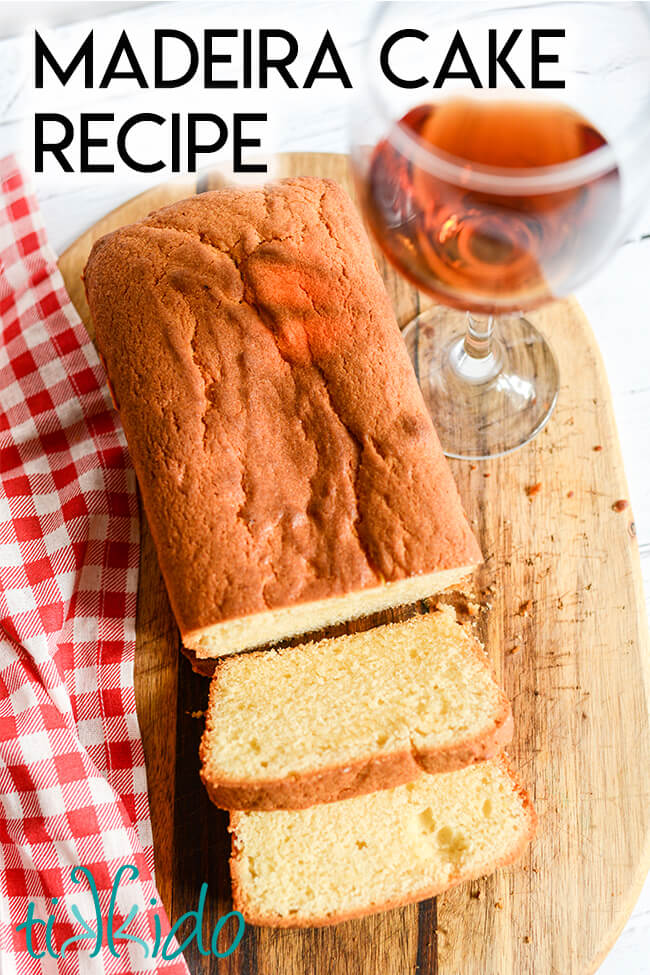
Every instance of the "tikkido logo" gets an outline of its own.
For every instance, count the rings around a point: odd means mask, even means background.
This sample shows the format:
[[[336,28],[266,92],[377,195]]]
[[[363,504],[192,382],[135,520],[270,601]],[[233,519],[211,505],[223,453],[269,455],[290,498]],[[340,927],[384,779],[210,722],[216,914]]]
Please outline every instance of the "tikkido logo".
[[[206,883],[202,884],[196,910],[187,911],[173,925],[164,938],[161,919],[158,913],[153,914],[153,944],[125,930],[141,912],[137,905],[132,905],[126,917],[119,923],[117,914],[121,914],[117,906],[117,897],[120,883],[137,880],[140,873],[135,865],[127,864],[119,868],[112,886],[106,922],[102,917],[99,894],[92,872],[87,867],[75,866],[70,875],[72,883],[81,885],[83,877],[87,881],[94,914],[92,918],[84,917],[78,905],[73,903],[68,908],[74,920],[83,928],[82,933],[66,938],[58,952],[54,940],[54,925],[64,923],[67,931],[70,923],[63,922],[52,913],[44,920],[35,917],[35,904],[30,900],[25,921],[17,925],[15,929],[18,934],[24,931],[27,951],[33,959],[43,959],[46,955],[55,959],[64,959],[69,947],[74,944],[84,945],[91,958],[97,957],[105,944],[112,957],[120,958],[119,944],[123,951],[127,943],[140,945],[145,958],[160,958],[166,961],[176,959],[196,939],[198,951],[203,956],[229,957],[241,943],[245,928],[244,918],[239,911],[230,911],[219,919],[212,933],[208,951],[203,942],[203,917],[208,888]],[[234,937],[228,946],[219,951],[218,943],[221,933],[231,918],[236,921],[237,929]],[[179,946],[175,943],[180,930],[187,921],[193,921],[192,929]],[[41,951],[36,943],[37,929],[44,929],[44,944]],[[51,903],[56,907],[59,899],[54,896]],[[150,903],[154,909],[157,903],[153,898]]]

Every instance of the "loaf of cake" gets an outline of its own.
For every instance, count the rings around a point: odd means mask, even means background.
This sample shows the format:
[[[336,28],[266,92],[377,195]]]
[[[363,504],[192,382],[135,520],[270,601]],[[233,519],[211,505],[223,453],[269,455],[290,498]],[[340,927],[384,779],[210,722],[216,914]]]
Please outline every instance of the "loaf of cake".
[[[499,754],[512,738],[512,720],[509,702],[493,678],[487,657],[480,644],[456,622],[456,612],[449,608],[361,632],[289,648],[229,656],[219,661],[212,683],[201,750],[202,778],[215,805],[229,809],[305,808],[316,803],[330,802],[409,782],[424,770],[431,773],[454,770]]]
[[[96,241],[85,269],[86,292],[100,350],[121,416],[161,569],[184,644],[200,662],[419,599],[459,583],[481,558],[431,422],[360,219],[347,195],[333,181],[298,177],[257,189],[228,188],[176,203]]]
[[[409,784],[359,797],[300,810],[231,812],[233,902],[248,923],[284,927],[327,925],[435,896],[452,886],[489,873],[519,857],[535,831],[535,814],[529,799],[513,777],[504,758],[500,758],[452,772],[433,775],[424,774]]]

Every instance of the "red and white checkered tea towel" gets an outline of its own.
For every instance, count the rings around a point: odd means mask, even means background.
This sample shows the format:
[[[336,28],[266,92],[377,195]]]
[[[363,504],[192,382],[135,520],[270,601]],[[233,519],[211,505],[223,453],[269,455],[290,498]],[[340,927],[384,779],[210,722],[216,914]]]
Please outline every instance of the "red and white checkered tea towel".
[[[3,975],[169,972],[188,974],[185,962],[152,958],[157,935],[169,929],[153,880],[153,853],[143,752],[136,715],[133,679],[139,534],[134,475],[96,353],[70,301],[41,224],[38,208],[13,158],[0,161],[0,685],[0,970]],[[135,906],[139,910],[124,932],[143,941],[108,940],[111,891],[120,867],[124,867],[113,911],[114,933]],[[52,924],[32,924],[32,953],[28,950],[26,929],[16,930],[29,915]],[[97,950],[97,914],[103,918],[102,946]],[[57,959],[65,940],[86,933]]]

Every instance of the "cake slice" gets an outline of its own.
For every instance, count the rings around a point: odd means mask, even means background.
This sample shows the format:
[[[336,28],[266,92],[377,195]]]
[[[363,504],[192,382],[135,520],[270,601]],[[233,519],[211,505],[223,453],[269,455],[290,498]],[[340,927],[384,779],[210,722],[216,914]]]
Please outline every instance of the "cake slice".
[[[294,177],[257,189],[231,187],[173,204],[95,242],[83,275],[98,346],[114,391],[161,569],[184,644],[196,657],[196,669],[219,656],[314,631],[325,626],[413,602],[460,583],[481,558],[427,410],[362,223],[348,196],[331,180]]]
[[[512,721],[509,703],[496,683],[481,645],[457,622],[453,609],[447,608],[362,632],[284,649],[250,653],[221,660],[212,683],[201,750],[202,778],[215,805],[229,809],[301,808],[391,787],[415,779],[421,771],[434,772],[453,770],[499,754],[511,738]]]
[[[503,757],[453,772],[436,775],[422,774],[416,781],[396,788],[303,810],[231,812],[230,829],[232,836],[231,870],[234,906],[250,924],[284,927],[327,925],[435,896],[454,885],[486,874],[517,859],[533,836],[536,819],[530,800],[514,779]]]

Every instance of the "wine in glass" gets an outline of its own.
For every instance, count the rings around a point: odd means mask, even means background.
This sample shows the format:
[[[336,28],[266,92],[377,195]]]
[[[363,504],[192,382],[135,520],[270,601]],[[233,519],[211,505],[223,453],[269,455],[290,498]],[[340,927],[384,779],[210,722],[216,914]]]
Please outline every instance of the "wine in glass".
[[[496,10],[471,4],[454,4],[455,19],[439,4],[384,4],[374,23],[367,54],[369,83],[352,119],[352,159],[359,197],[367,224],[384,254],[416,287],[440,303],[409,322],[403,334],[444,449],[449,456],[477,459],[506,453],[530,441],[548,421],[559,393],[558,365],[546,339],[522,314],[574,289],[612,252],[644,201],[650,172],[650,20],[644,4],[557,3]],[[467,56],[482,64],[494,38],[524,40],[518,52],[512,47],[501,88],[475,88],[479,69],[465,60],[450,73],[469,76],[448,79],[436,90],[431,81],[459,29]],[[556,45],[547,80],[563,88],[519,88],[511,80],[529,74],[533,28]],[[388,65],[390,78],[379,67]]]

